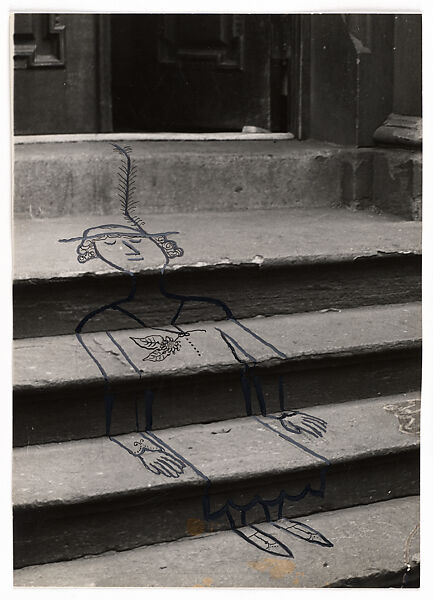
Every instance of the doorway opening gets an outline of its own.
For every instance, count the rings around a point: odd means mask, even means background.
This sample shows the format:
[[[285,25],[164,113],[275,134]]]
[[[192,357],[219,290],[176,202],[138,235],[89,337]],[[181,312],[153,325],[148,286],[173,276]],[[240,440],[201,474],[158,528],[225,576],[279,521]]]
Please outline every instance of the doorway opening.
[[[240,132],[246,127],[256,131],[279,132],[294,131],[297,127],[296,100],[297,61],[298,15],[203,15],[111,14],[111,83],[113,132]]]

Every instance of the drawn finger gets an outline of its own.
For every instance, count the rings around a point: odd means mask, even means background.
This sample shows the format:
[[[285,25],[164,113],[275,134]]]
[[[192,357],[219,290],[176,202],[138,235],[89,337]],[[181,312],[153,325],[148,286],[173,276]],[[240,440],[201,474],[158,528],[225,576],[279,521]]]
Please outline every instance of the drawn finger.
[[[311,426],[306,425],[306,426],[302,428],[302,431],[316,438],[319,437],[321,437],[321,434],[317,433]]]
[[[307,424],[306,427],[308,427],[311,433],[314,434],[315,434],[316,437],[323,437],[323,432],[314,425],[312,424]]]
[[[170,464],[171,464],[178,468],[183,470],[185,467],[185,463],[184,463],[175,456],[173,456],[170,454],[165,454],[163,457],[164,460]]]
[[[300,434],[301,432],[301,428],[295,425],[293,422],[282,420],[281,423],[284,429],[291,433]]]
[[[302,431],[303,431],[314,437],[322,437],[323,433],[312,424],[310,423],[303,423],[302,428],[301,426]]]
[[[303,421],[305,423],[309,423],[307,424],[312,425],[318,429],[323,430],[321,431],[326,432],[327,428],[326,425],[323,425],[319,422],[315,421],[311,419],[304,418]]]
[[[307,413],[298,413],[300,414],[304,417],[315,421],[320,423],[326,426],[327,424],[327,422],[323,419],[313,415],[311,415]]]
[[[185,467],[182,465],[174,464],[168,461],[165,461],[165,464],[176,473],[181,474],[183,473]]]
[[[142,457],[138,457],[139,459],[142,463],[144,467],[150,471],[155,474],[160,474],[160,472],[158,468],[151,463],[147,463]]]
[[[178,475],[182,473],[183,471],[183,467],[182,469],[179,465],[175,465],[171,463],[166,459],[165,458],[161,458],[160,460],[159,458],[159,463],[166,465],[168,469],[172,472],[176,473]]]
[[[163,463],[162,459],[158,459],[155,464],[157,465],[160,470],[161,474],[162,474],[168,477],[172,477],[177,478],[178,474],[170,467],[164,463]]]
[[[322,426],[326,426],[327,424],[328,423],[324,420],[318,417],[312,415],[306,414],[305,414],[301,416],[305,419],[307,419],[313,421],[322,425]]]

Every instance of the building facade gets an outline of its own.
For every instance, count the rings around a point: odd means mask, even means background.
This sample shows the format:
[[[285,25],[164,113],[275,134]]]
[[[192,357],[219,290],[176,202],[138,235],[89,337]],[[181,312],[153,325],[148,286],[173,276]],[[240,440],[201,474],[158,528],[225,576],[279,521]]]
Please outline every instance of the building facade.
[[[399,138],[398,129],[406,129],[399,142],[419,141],[419,120],[421,116],[421,16],[416,14],[230,15],[176,15],[16,14],[15,18],[14,47],[15,87],[15,133],[19,135],[57,133],[183,131],[241,131],[245,124],[276,132],[291,131],[299,139],[313,138],[339,144],[370,146],[376,141],[393,141]]]

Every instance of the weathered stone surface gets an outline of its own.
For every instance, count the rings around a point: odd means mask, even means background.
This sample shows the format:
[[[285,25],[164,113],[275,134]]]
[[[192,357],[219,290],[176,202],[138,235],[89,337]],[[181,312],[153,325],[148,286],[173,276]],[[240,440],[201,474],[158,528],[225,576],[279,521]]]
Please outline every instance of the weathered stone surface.
[[[289,132],[271,132],[255,127],[244,127],[241,132],[159,132],[97,133],[63,134],[15,135],[13,138],[15,144],[55,143],[60,144],[67,142],[112,142],[123,143],[131,141],[155,141],[160,142],[199,141],[203,142],[212,141],[237,141],[290,140],[294,139],[294,135]]]
[[[170,480],[146,471],[141,463],[104,436],[98,439],[50,444],[14,450],[14,504],[20,508],[88,501],[92,499],[128,494],[132,490],[145,492],[147,488],[173,487]],[[260,472],[272,476],[288,468],[296,470],[324,464],[322,460],[309,456],[266,428],[260,421],[273,423],[260,416],[207,424],[165,429],[157,435],[214,481],[234,482]],[[419,430],[411,435],[402,435],[397,416],[390,413],[388,406],[404,404],[412,405],[419,394],[413,394],[312,407],[307,412],[328,422],[327,432],[321,439],[303,434],[294,437],[316,452],[325,455],[334,464],[347,461],[349,457],[373,454],[397,447],[401,449],[417,447]],[[201,480],[188,468],[180,482]],[[126,444],[129,439],[139,438],[140,434],[134,433],[119,437]],[[288,434],[283,428],[277,427],[284,434]],[[286,464],[290,456],[290,467]]]
[[[416,151],[393,149],[395,150],[376,150],[373,159],[373,188],[372,205],[377,207],[384,211],[400,216],[407,219],[421,220],[421,203],[422,193],[421,189],[422,175],[422,156],[420,151]]]
[[[416,147],[420,148],[422,145],[422,117],[418,116],[399,115],[392,112],[382,125],[374,132],[374,141],[379,144],[392,145],[399,147],[403,146]]]
[[[283,514],[289,516],[327,510],[416,493],[418,486],[418,458],[419,434],[400,431],[398,418],[388,409],[391,405],[404,402],[411,405],[418,396],[413,394],[310,408],[307,413],[327,421],[327,432],[320,439],[303,432],[292,443],[267,428],[266,423],[274,425],[276,420],[251,417],[223,422],[169,429],[158,432],[159,439],[210,479],[211,510],[220,508],[229,497],[241,505],[260,493],[266,498],[276,497],[282,488],[292,495],[300,494],[308,483],[317,490],[325,459],[330,462],[325,498],[308,495],[300,501],[285,502]],[[139,545],[182,537],[188,530],[190,519],[202,520],[204,529],[211,530],[229,528],[225,518],[204,524],[201,501],[207,482],[187,464],[180,478],[164,478],[145,469],[141,461],[107,438],[94,439],[24,448],[14,450],[15,558],[17,567],[39,562],[60,560],[113,549],[128,549]],[[248,521],[263,521],[263,512],[257,507],[247,511]],[[115,438],[128,447],[141,437],[139,433]],[[293,444],[303,443],[313,454]],[[287,434],[277,423],[277,430]]]
[[[240,320],[252,317],[336,309],[352,308],[367,305],[379,305],[418,301],[421,299],[421,256],[413,254],[384,255],[334,262],[329,261],[294,264],[271,265],[267,264],[221,265],[204,264],[197,268],[187,268],[167,272],[164,280],[166,287],[172,292],[189,296],[198,294],[223,300]],[[66,334],[72,333],[84,315],[107,303],[107,299],[126,297],[130,284],[129,276],[100,274],[60,279],[32,280],[22,281],[14,285],[14,339]],[[150,327],[164,326],[171,321],[178,307],[178,302],[164,298],[159,289],[160,274],[145,271],[137,277],[138,288],[146,293],[128,302],[128,308],[133,314],[145,312],[145,322]],[[184,305],[180,322],[191,323],[206,320],[219,320],[225,316],[220,308],[211,304],[195,302]],[[104,315],[96,315],[88,324],[89,332],[104,329]],[[111,311],[110,330],[121,329],[125,324],[121,314]]]
[[[419,218],[421,200],[407,185],[405,172],[415,177],[421,166],[421,152],[389,149],[357,149],[333,146],[316,142],[277,140],[279,141],[158,142],[132,141],[133,157],[138,167],[137,192],[139,211],[145,219],[149,213],[159,213],[258,209],[262,208],[333,207],[349,204],[356,208],[372,207],[410,219]],[[118,160],[111,152],[110,142],[42,143],[15,145],[15,212],[28,218],[47,218],[83,214],[106,215],[117,211],[116,178]]]
[[[372,212],[392,214],[408,220],[420,221],[422,212],[422,152],[418,149],[386,148],[375,148],[373,149],[360,149],[352,155],[348,155],[342,162],[342,195],[344,204],[355,210],[368,210]]]
[[[318,143],[290,141],[256,141],[220,142],[129,142],[138,171],[136,184],[139,212],[145,220],[149,213],[213,210],[296,207],[327,207],[341,204],[340,157],[346,150]],[[15,212],[31,218],[41,218],[83,214],[106,215],[117,211],[118,201],[116,192],[119,157],[113,153],[110,142],[78,142],[58,144],[53,143],[17,145],[15,149]]]
[[[255,353],[258,363],[257,372],[260,376],[268,410],[279,410],[278,380],[281,375],[286,397],[292,407],[338,402],[380,394],[384,395],[420,389],[420,305],[408,304],[253,319],[242,322],[286,354],[286,359],[280,358],[269,348],[260,345],[229,323],[200,323],[191,327],[207,331],[190,334],[200,355],[188,344],[183,342],[180,350],[163,361],[155,363],[141,360],[146,353],[129,339],[155,333],[149,330],[127,330],[111,333],[126,347],[143,372],[139,378],[104,332],[84,335],[113,381],[116,400],[113,411],[112,432],[123,433],[135,430],[135,400],[142,402],[146,388],[153,390],[155,398],[153,407],[154,427],[159,428],[238,417],[246,413],[240,382],[240,367],[214,327],[221,327]],[[14,442],[15,446],[105,435],[104,403],[104,380],[98,369],[73,335],[15,341]],[[251,409],[256,413],[261,409],[255,400]]]
[[[401,348],[390,351],[384,350],[357,355],[302,358],[276,368],[259,370],[263,394],[270,412],[279,410],[278,381],[280,377],[290,406],[315,405],[344,402],[376,395],[386,395],[419,389],[421,378],[421,348]],[[21,446],[105,435],[105,416],[102,386],[87,387],[83,389],[47,390],[15,394],[13,428],[14,446]],[[241,391],[240,372],[228,372],[213,375],[209,374],[180,377],[155,381],[156,401],[153,408],[153,424],[157,429],[216,421],[245,416],[245,404]],[[138,382],[125,382],[113,387],[118,400],[113,408],[112,432],[118,434],[135,430],[135,401],[143,400],[143,386]],[[261,408],[255,399],[252,406],[252,414],[258,414]],[[144,416],[141,410],[140,417],[142,423]]]
[[[421,254],[421,224],[402,220],[397,217],[350,211],[346,209],[323,209],[299,209],[263,211],[259,210],[179,213],[173,214],[143,213],[148,232],[177,231],[176,241],[184,250],[185,255],[170,262],[170,270],[199,269],[204,266],[260,266],[291,265],[351,261],[362,258],[390,255]],[[106,223],[123,223],[121,215],[117,211],[106,215],[68,216],[59,218],[30,220],[14,218],[14,282],[62,279],[85,274],[118,273],[114,268],[99,260],[93,260],[81,264],[77,262],[76,248],[79,242],[59,243],[58,240],[81,236],[85,228]],[[139,263],[140,271],[159,272],[164,256],[149,243],[142,252],[143,261]]]
[[[421,303],[409,303],[396,305],[365,307],[340,311],[330,311],[241,320],[242,325],[276,348],[280,354],[257,339],[231,321],[195,323],[192,329],[204,329],[191,336],[200,354],[186,344],[181,344],[180,350],[159,362],[146,361],[143,366],[143,359],[148,353],[131,340],[159,333],[150,329],[126,329],[115,332],[115,339],[127,352],[131,360],[143,370],[141,378],[164,377],[175,377],[182,374],[211,373],[239,369],[239,364],[222,339],[219,329],[234,339],[251,354],[261,366],[274,366],[281,362],[302,357],[326,355],[338,357],[344,353],[353,355],[386,348],[403,347],[410,343],[419,343],[421,335]],[[100,371],[73,335],[19,340],[14,341],[14,390],[19,391],[53,388],[64,389],[68,384],[81,385],[93,384],[101,379]],[[136,372],[111,342],[105,331],[87,334],[84,328],[82,335],[83,340],[91,345],[97,359],[102,361],[113,380],[137,379]]]
[[[215,297],[224,300],[238,318],[365,305],[407,302],[420,299],[420,224],[345,210],[317,210],[259,211],[231,213],[155,216],[155,222],[161,230],[179,229],[178,243],[185,249],[185,256],[170,263],[165,279],[167,288],[177,293]],[[128,293],[129,277],[110,271],[108,265],[96,259],[80,265],[75,258],[77,243],[58,243],[58,238],[78,235],[90,224],[97,224],[97,217],[67,218],[40,221],[16,219],[15,227],[14,337],[19,338],[72,333],[83,316],[95,308]],[[177,311],[177,303],[163,298],[159,290],[161,252],[151,244],[145,247],[139,278],[139,289],[146,289],[145,295],[127,304],[132,312],[145,310],[145,322],[150,326],[165,325]],[[220,319],[222,311],[208,304],[188,303],[182,315],[183,322]],[[122,319],[113,314],[110,327],[115,330],[122,327]],[[101,319],[95,318],[88,324],[95,331],[103,327]],[[118,217],[112,216],[106,218],[115,222]]]
[[[373,174],[373,154],[370,149],[359,149],[353,156],[349,155],[347,160],[343,164],[342,192],[344,204],[353,210],[361,210],[371,205]]]
[[[386,587],[391,585],[401,587],[408,562],[415,580],[419,577],[419,498],[414,496],[313,515],[298,520],[321,532],[334,544],[331,548],[310,544],[287,534],[284,539],[294,554],[294,559],[286,559],[266,554],[246,543],[232,531],[200,535],[172,542],[152,545],[125,552],[113,552],[67,562],[27,567],[14,571],[14,586],[37,587],[265,587]]]

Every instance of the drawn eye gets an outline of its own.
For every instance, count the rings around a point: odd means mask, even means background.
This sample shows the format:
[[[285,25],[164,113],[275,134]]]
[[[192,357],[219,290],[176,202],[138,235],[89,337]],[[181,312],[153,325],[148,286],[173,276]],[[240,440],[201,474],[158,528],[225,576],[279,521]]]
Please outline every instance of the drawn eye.
[[[130,239],[131,242],[135,244],[141,243],[142,239],[140,238],[136,238],[138,239]]]
[[[103,242],[108,245],[112,245],[116,244],[116,240],[115,240],[111,242],[105,241]]]

